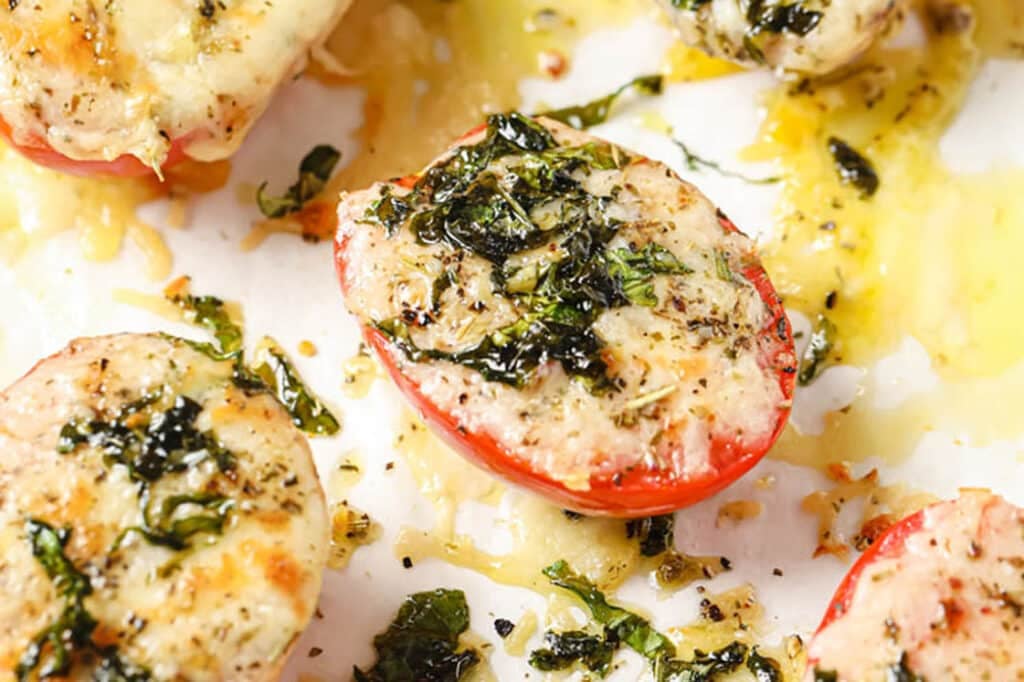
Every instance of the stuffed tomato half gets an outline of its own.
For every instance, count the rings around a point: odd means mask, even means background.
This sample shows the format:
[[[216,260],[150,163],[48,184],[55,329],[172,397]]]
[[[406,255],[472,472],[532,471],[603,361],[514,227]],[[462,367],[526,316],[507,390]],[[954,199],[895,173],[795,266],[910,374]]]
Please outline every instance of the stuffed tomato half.
[[[335,260],[347,306],[397,385],[433,429],[470,460],[565,507],[585,513],[636,516],[672,511],[713,495],[750,469],[773,444],[788,417],[796,367],[791,328],[751,243],[702,194],[663,165],[550,120],[514,114],[491,115],[486,125],[469,133],[418,176],[385,183],[342,197]]]
[[[935,504],[893,525],[860,558],[840,584],[809,649],[808,682],[844,682],[962,680],[1024,680],[1024,510],[986,491],[964,491],[959,499]]]

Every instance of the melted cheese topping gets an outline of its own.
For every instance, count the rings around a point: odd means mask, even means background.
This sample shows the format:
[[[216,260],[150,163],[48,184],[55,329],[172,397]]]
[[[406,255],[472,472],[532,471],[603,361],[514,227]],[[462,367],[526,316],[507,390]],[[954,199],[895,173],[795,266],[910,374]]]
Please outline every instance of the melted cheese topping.
[[[848,64],[865,51],[885,28],[897,5],[896,0],[812,0],[795,4],[806,11],[820,13],[817,24],[803,35],[793,31],[755,30],[747,14],[749,4],[733,0],[712,0],[700,4],[694,9],[676,6],[669,0],[661,0],[686,43],[707,51],[710,55],[753,66],[763,64],[789,71],[824,74]]]
[[[14,140],[21,144],[38,145],[41,141],[68,157],[83,160],[111,160],[127,153],[156,168],[162,164],[173,140],[189,139],[185,151],[195,159],[210,160],[230,156],[264,108],[278,83],[303,65],[306,51],[323,37],[348,5],[350,0],[297,0],[273,3],[262,0],[186,3],[175,0],[148,0],[144,2],[96,3],[86,0],[62,0],[55,2],[21,2],[0,25],[0,117],[11,127]]]
[[[559,365],[542,366],[526,387],[519,389],[486,380],[474,370],[445,361],[413,362],[396,353],[397,364],[430,400],[469,431],[489,434],[523,461],[572,487],[587,487],[592,473],[610,474],[636,464],[669,469],[681,477],[707,476],[719,464],[711,459],[711,442],[735,438],[744,448],[759,448],[775,429],[783,396],[773,369],[763,366],[770,349],[760,333],[772,318],[754,286],[736,274],[757,260],[747,237],[724,229],[708,200],[661,165],[637,157],[620,169],[577,172],[587,192],[607,196],[615,185],[623,188],[607,211],[623,223],[608,247],[662,245],[693,272],[682,276],[659,276],[653,281],[658,303],[652,307],[632,305],[605,311],[597,319],[593,329],[606,345],[603,356],[621,389],[598,396],[568,378]],[[456,256],[447,246],[420,244],[404,225],[392,239],[379,227],[362,222],[368,207],[387,187],[397,195],[406,192],[398,186],[380,184],[343,198],[339,211],[347,267],[344,284],[350,309],[367,325],[431,307],[432,284]],[[492,265],[482,257],[458,256],[458,288],[443,298],[435,323],[411,332],[418,347],[457,350],[471,347],[493,331],[515,322],[521,314],[513,300],[496,294],[491,279]],[[580,145],[594,139],[553,122],[544,122],[564,146]],[[532,262],[554,252],[544,246],[510,258]],[[722,277],[720,257],[731,263],[732,277]],[[500,175],[510,159],[505,158],[491,166]]]
[[[213,361],[182,343],[155,336],[121,335],[73,342],[67,350],[43,362],[0,397],[0,594],[0,679],[6,679],[33,637],[56,618],[62,607],[53,584],[31,552],[24,528],[27,516],[72,529],[65,554],[77,569],[89,576],[94,590],[83,602],[125,659],[149,668],[156,679],[224,680],[274,680],[291,646],[313,614],[327,550],[327,519],[308,446],[286,412],[268,393],[247,394],[231,384],[232,363]],[[99,450],[84,443],[68,454],[57,454],[58,434],[70,419],[107,419],[141,394],[162,389],[161,404],[182,394],[202,405],[195,428],[210,431],[237,459],[230,476],[208,459],[191,465],[183,472],[166,474],[150,487],[157,502],[175,494],[206,490],[235,501],[222,532],[192,536],[190,549],[178,551],[147,543],[137,534],[128,534],[116,552],[111,547],[122,530],[142,523],[138,483],[130,479],[125,466],[107,463]],[[85,664],[74,667],[71,679],[91,679]]]
[[[1024,511],[990,494],[974,491],[965,493],[959,500],[926,508],[921,529],[907,538],[904,552],[898,556],[878,559],[865,568],[855,586],[849,609],[818,634],[809,648],[809,656],[820,670],[836,670],[840,681],[863,682],[887,679],[886,670],[905,656],[906,668],[926,680],[1014,680],[1024,678]]]

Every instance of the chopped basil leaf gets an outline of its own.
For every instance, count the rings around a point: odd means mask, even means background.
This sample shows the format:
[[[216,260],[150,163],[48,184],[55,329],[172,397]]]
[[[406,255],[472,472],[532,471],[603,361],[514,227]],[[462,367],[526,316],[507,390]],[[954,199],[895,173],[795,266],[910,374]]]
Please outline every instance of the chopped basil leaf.
[[[837,682],[839,678],[835,670],[821,670],[815,667],[813,674],[813,678],[814,682]]]
[[[833,347],[837,330],[835,326],[827,317],[819,314],[816,324],[808,345],[801,360],[798,377],[799,385],[806,385],[810,383],[825,369],[827,359]]]
[[[871,162],[860,153],[843,141],[836,137],[830,137],[828,141],[828,148],[833,157],[837,172],[844,183],[852,185],[860,191],[862,199],[873,196],[879,188],[880,180]]]
[[[753,675],[756,682],[783,682],[783,676],[781,668],[775,660],[761,655],[755,647],[750,653],[746,663],[746,667]]]
[[[386,631],[376,636],[373,643],[378,658],[372,668],[364,671],[356,667],[353,671],[355,682],[408,682],[414,680],[445,682],[461,680],[481,659],[476,649],[460,649],[459,638],[469,627],[469,609],[463,591],[439,589],[409,595]]]
[[[631,249],[622,248],[609,250],[605,255],[609,263],[608,272],[618,285],[624,297],[634,304],[649,307],[657,305],[657,299],[654,293],[652,279],[658,274],[682,275],[692,273],[692,269],[679,262],[671,252],[657,244],[651,242],[638,252]]]
[[[583,129],[603,123],[607,120],[612,107],[621,95],[626,91],[632,88],[641,94],[651,96],[660,95],[663,87],[663,77],[659,75],[648,75],[635,78],[604,97],[599,98],[583,105],[572,106],[545,112],[538,115],[556,120],[577,129]]]
[[[605,632],[602,640],[582,642],[587,633],[572,632],[580,650],[590,653],[591,660],[599,664],[603,661],[604,647],[610,646],[615,650],[623,643],[649,660],[656,682],[711,682],[738,669],[747,659],[748,647],[740,642],[734,642],[712,653],[696,651],[692,660],[686,661],[675,658],[676,648],[667,637],[655,630],[647,620],[625,609],[609,604],[602,592],[587,579],[574,573],[565,561],[560,560],[542,571],[554,585],[572,592],[584,602],[594,620]],[[542,663],[562,663],[551,646],[530,655],[532,664],[535,654]],[[587,666],[587,658],[580,656],[569,658],[567,664],[579,659]]]
[[[760,178],[752,178],[741,173],[723,168],[719,163],[701,157],[696,154],[684,143],[677,139],[673,139],[674,144],[680,149],[683,155],[685,164],[688,170],[698,172],[703,168],[712,170],[723,176],[738,179],[750,184],[771,184],[779,182],[783,179],[777,176],[771,176]]]
[[[762,32],[781,33],[790,33],[800,36],[804,36],[811,32],[820,22],[823,16],[821,12],[805,9],[802,2],[797,2],[789,4],[777,4],[767,0],[750,0],[747,8],[746,17],[752,28],[747,35],[755,35]]]
[[[260,364],[252,370],[266,385],[290,414],[295,425],[303,431],[317,435],[334,435],[340,428],[339,422],[318,397],[308,389],[282,351],[274,346],[269,346],[264,349]]]
[[[134,682],[148,682],[151,678],[150,671],[119,658],[116,647],[99,647],[91,638],[99,623],[84,607],[84,599],[92,593],[92,586],[87,576],[76,568],[63,552],[71,534],[70,528],[55,529],[44,521],[29,518],[25,524],[25,531],[35,557],[53,583],[59,597],[64,600],[64,607],[54,622],[35,635],[18,662],[14,672],[20,682],[36,679],[68,676],[74,665],[76,652],[87,652],[97,660],[93,678],[99,680]]]
[[[568,590],[581,599],[590,611],[595,621],[618,640],[653,662],[665,658],[670,658],[675,655],[675,647],[668,638],[655,630],[647,620],[631,612],[608,603],[602,592],[587,579],[574,573],[565,561],[561,560],[544,569],[543,572],[553,585]]]
[[[257,202],[261,212],[268,218],[277,218],[298,211],[322,190],[341,157],[340,152],[330,145],[317,145],[300,161],[298,181],[290,186],[283,196],[273,197],[265,194],[267,182],[262,183],[257,192]]]
[[[194,296],[188,293],[168,295],[168,300],[184,311],[186,321],[206,329],[212,333],[217,340],[219,348],[195,342],[189,345],[214,359],[225,359],[234,356],[242,350],[242,329],[230,319],[222,299],[212,296]]]
[[[545,647],[531,652],[529,658],[529,664],[540,671],[551,671],[564,670],[578,662],[590,671],[603,677],[609,672],[613,656],[618,643],[610,641],[603,636],[590,634],[579,630],[561,632],[546,631],[544,638]]]
[[[675,518],[673,514],[662,515],[628,520],[626,524],[626,532],[627,538],[637,538],[639,542],[641,555],[651,557],[660,555],[674,547],[674,524]]]

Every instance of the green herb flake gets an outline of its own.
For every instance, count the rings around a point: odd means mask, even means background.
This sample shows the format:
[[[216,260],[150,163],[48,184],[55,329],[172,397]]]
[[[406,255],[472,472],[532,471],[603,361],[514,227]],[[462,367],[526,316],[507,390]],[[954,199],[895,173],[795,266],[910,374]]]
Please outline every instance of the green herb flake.
[[[282,351],[274,344],[269,344],[263,350],[260,364],[254,367],[253,371],[270,389],[291,416],[294,424],[303,431],[316,435],[334,435],[340,430],[340,423],[317,396],[309,390]]]
[[[545,112],[538,115],[552,119],[581,130],[603,123],[608,119],[611,109],[615,103],[627,90],[634,89],[640,94],[650,96],[660,95],[663,88],[663,77],[659,75],[647,75],[635,78],[604,97],[596,99],[583,105],[572,106]]]
[[[760,178],[752,178],[741,173],[724,168],[717,162],[709,160],[694,153],[688,145],[678,139],[673,139],[673,143],[679,148],[683,155],[684,163],[687,169],[693,172],[699,172],[703,169],[711,170],[722,176],[740,180],[749,184],[762,185],[778,183],[783,179],[779,176],[771,176]]]
[[[836,671],[832,670],[822,670],[816,667],[813,672],[813,678],[814,682],[838,682],[838,676]]]
[[[788,4],[771,2],[771,0],[750,0],[747,8],[746,17],[751,26],[748,36],[763,32],[777,33],[789,33],[799,36],[805,36],[817,27],[823,17],[822,12],[806,9],[801,1]]]
[[[317,145],[300,161],[298,180],[290,186],[284,195],[277,197],[265,195],[267,181],[261,184],[257,193],[257,203],[262,214],[269,218],[278,218],[298,211],[324,188],[341,156],[338,150],[328,145]]]
[[[671,5],[676,8],[685,10],[694,11],[709,3],[712,0],[671,0]]]
[[[652,281],[655,275],[663,274],[672,275],[683,275],[693,273],[692,269],[683,264],[670,252],[659,244],[649,243],[639,251],[623,248],[608,250],[605,255],[608,261],[608,274],[615,280],[621,291],[623,297],[633,304],[648,307],[657,305],[657,299],[655,295]]]
[[[193,342],[192,347],[217,360],[234,357],[241,352],[243,336],[241,328],[230,319],[223,301],[215,296],[196,296],[187,293],[174,293],[167,295],[167,299],[184,311],[185,321],[207,329],[217,339],[218,347],[213,347],[208,344]]]
[[[833,349],[837,332],[836,326],[824,315],[819,314],[810,340],[801,360],[798,376],[799,385],[806,385],[812,382],[826,368],[829,355]]]
[[[747,659],[746,666],[754,678],[756,682],[783,682],[783,676],[781,666],[773,659],[761,655],[755,647],[749,655]]]
[[[54,622],[35,635],[20,658],[14,670],[19,682],[27,682],[32,679],[43,679],[68,676],[74,666],[76,654],[87,652],[97,659],[93,679],[114,682],[147,682],[152,678],[148,670],[120,658],[115,647],[98,647],[91,638],[99,623],[85,608],[84,599],[92,593],[92,587],[87,576],[75,567],[63,552],[72,534],[69,528],[56,529],[39,519],[28,519],[25,524],[25,531],[33,554],[53,583],[59,597],[64,600],[64,607]]]
[[[655,663],[655,679],[659,682],[711,682],[736,671],[745,661],[748,649],[746,645],[740,642],[734,642],[718,650],[708,653],[695,651],[693,660],[663,659]]]
[[[561,632],[546,632],[544,637],[545,647],[532,651],[529,657],[529,664],[536,669],[547,672],[567,669],[577,662],[590,671],[604,677],[609,672],[617,643],[610,641],[603,636],[590,634],[579,630]]]
[[[833,158],[838,175],[843,182],[851,185],[859,190],[863,199],[873,196],[877,191],[880,185],[880,179],[872,163],[859,152],[842,140],[836,137],[830,137],[828,141],[828,148]]]
[[[626,536],[630,539],[636,538],[640,546],[641,556],[652,557],[660,555],[674,547],[674,524],[675,518],[673,514],[662,515],[628,520],[626,524]]]
[[[464,593],[458,590],[439,589],[409,595],[386,631],[376,636],[373,643],[378,658],[372,667],[365,671],[356,667],[353,672],[355,682],[408,682],[414,680],[445,682],[455,682],[462,679],[481,659],[477,650],[460,648],[459,637],[468,630],[470,617],[468,605]]]

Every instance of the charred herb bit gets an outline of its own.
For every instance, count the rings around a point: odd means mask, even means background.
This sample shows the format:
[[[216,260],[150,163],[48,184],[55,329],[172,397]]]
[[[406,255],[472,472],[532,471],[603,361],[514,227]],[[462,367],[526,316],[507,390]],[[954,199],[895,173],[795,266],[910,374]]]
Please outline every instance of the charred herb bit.
[[[836,671],[832,670],[823,670],[815,668],[813,672],[813,678],[814,682],[838,682],[838,676]]]
[[[773,659],[761,655],[755,647],[750,653],[747,659],[746,666],[748,670],[752,673],[756,682],[783,682],[783,677],[780,665]]]
[[[340,423],[317,396],[310,391],[301,379],[281,349],[267,341],[262,351],[261,363],[253,368],[253,372],[267,385],[291,416],[294,424],[303,431],[317,435],[334,435],[340,428]]]
[[[679,9],[694,11],[704,5],[708,4],[711,0],[671,0],[672,6]]]
[[[298,211],[324,188],[341,156],[334,147],[327,145],[316,145],[301,161],[299,167],[299,176],[297,182],[291,185],[283,196],[277,197],[267,196],[265,192],[268,182],[261,183],[257,193],[257,202],[260,210],[267,218],[278,218]]]
[[[511,634],[515,627],[514,623],[512,621],[502,618],[498,618],[493,623],[495,631],[503,640]]]
[[[409,595],[386,631],[376,636],[373,643],[378,658],[373,667],[365,671],[353,668],[354,682],[408,682],[413,680],[428,682],[454,682],[463,678],[480,660],[480,656],[475,649],[459,649],[459,637],[469,628],[469,609],[463,591],[439,589]]]
[[[662,659],[654,664],[654,677],[659,682],[711,682],[720,676],[732,673],[744,663],[748,650],[746,645],[740,642],[733,642],[728,645],[710,653],[705,653],[698,650],[694,652],[694,659],[687,661],[676,659]]]
[[[26,682],[34,677],[38,679],[67,676],[71,672],[76,652],[88,653],[99,660],[92,679],[115,682],[147,682],[152,678],[148,670],[120,658],[115,647],[98,647],[91,638],[99,623],[84,606],[84,599],[92,593],[92,587],[87,576],[77,569],[63,552],[72,532],[68,528],[56,529],[40,519],[27,519],[25,529],[33,554],[53,583],[59,597],[64,600],[64,607],[57,619],[35,636],[20,658],[14,672],[20,682]]]
[[[762,32],[781,33],[789,33],[801,36],[805,36],[818,26],[823,16],[821,12],[805,9],[802,2],[796,2],[789,4],[776,4],[768,0],[749,0],[746,16],[751,28],[748,34],[752,36]]]
[[[663,515],[627,520],[626,525],[626,534],[628,539],[637,538],[639,542],[641,555],[648,557],[655,557],[674,547],[674,514]]]
[[[852,185],[859,190],[863,199],[873,196],[877,191],[880,185],[880,181],[872,163],[859,152],[837,137],[830,137],[828,141],[828,148],[833,158],[837,172],[844,183]]]
[[[772,184],[780,182],[782,178],[778,176],[771,176],[760,178],[752,178],[741,173],[723,168],[720,164],[697,155],[681,140],[673,139],[673,143],[680,149],[687,169],[694,172],[699,172],[702,168],[712,170],[724,177],[734,178],[750,184]]]
[[[583,631],[576,630],[563,632],[546,632],[544,637],[545,647],[531,652],[529,658],[529,664],[536,669],[543,671],[551,671],[564,670],[578,662],[590,671],[604,677],[609,672],[613,656],[618,646],[618,642],[609,640],[599,635],[594,635]]]
[[[886,672],[886,682],[925,682],[925,679],[911,670],[909,666],[907,653],[905,651],[901,653],[899,661],[889,666]]]
[[[603,123],[607,120],[612,107],[621,95],[629,89],[634,89],[642,95],[655,96],[661,94],[663,86],[663,77],[659,75],[647,75],[635,78],[607,95],[582,105],[572,106],[545,112],[538,115],[558,121],[577,129],[583,129]]]
[[[837,330],[834,324],[824,315],[819,314],[816,324],[808,345],[801,360],[798,376],[799,385],[806,385],[812,382],[825,368],[827,359],[834,345]]]

